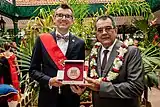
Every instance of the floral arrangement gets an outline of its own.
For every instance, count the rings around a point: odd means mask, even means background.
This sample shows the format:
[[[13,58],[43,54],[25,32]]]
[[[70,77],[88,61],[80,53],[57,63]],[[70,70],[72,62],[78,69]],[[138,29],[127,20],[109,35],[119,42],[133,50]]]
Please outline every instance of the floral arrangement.
[[[90,69],[90,77],[95,79],[99,79],[101,82],[101,80],[104,81],[111,81],[115,79],[119,74],[120,67],[122,66],[124,60],[124,56],[126,52],[127,54],[127,50],[128,46],[133,44],[133,40],[132,39],[129,39],[125,40],[117,51],[119,53],[116,57],[113,63],[113,66],[111,71],[109,71],[108,75],[105,77],[99,77],[96,71],[97,65],[96,58],[97,60],[98,54],[98,49],[103,45],[99,42],[96,42],[91,51],[91,57],[90,66],[91,64]]]

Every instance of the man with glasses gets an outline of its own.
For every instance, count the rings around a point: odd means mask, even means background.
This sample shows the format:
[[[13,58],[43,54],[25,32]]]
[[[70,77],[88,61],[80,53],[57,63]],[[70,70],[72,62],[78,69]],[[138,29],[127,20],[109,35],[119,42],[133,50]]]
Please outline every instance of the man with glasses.
[[[140,107],[140,99],[139,99],[143,91],[144,84],[143,83],[143,71],[142,60],[139,49],[133,46],[130,46],[126,45],[130,42],[125,42],[125,44],[116,39],[117,34],[117,30],[116,25],[112,17],[110,16],[102,16],[97,19],[96,24],[96,33],[97,41],[98,41],[91,52],[91,55],[89,65],[90,66],[88,75],[90,76],[86,78],[87,83],[85,85],[93,91],[92,95],[93,107]]]
[[[58,71],[63,69],[62,64],[63,66],[63,61],[67,59],[70,60],[84,60],[85,58],[85,42],[69,32],[69,29],[73,23],[74,22],[73,13],[72,9],[67,5],[63,4],[57,8],[53,17],[54,25],[56,26],[55,31],[49,34],[42,34],[37,38],[35,46],[33,52],[30,69],[30,76],[34,79],[38,81],[40,85],[39,97],[38,102],[38,107],[79,107],[80,105],[80,96],[84,89],[82,89],[78,86],[62,85],[61,81],[58,80],[56,76]]]

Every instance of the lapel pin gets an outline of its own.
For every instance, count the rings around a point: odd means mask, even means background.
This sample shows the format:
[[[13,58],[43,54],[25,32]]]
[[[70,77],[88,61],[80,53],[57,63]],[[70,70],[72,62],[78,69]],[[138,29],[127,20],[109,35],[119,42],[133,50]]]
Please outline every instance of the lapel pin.
[[[72,41],[73,42],[75,42],[74,38]]]

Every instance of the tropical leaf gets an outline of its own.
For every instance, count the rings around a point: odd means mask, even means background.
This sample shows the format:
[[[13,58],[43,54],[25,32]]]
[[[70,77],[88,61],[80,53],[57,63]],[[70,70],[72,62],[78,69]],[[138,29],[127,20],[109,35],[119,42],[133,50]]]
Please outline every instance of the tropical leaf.
[[[146,47],[142,47],[146,49],[141,53],[142,57],[144,55],[148,56],[146,55],[153,50],[154,50],[155,46],[151,44],[152,45],[150,45]]]
[[[148,60],[156,65],[160,66],[160,57],[147,57]]]
[[[158,86],[159,82],[158,84],[158,78],[155,71],[159,66],[160,68],[160,55],[159,51],[160,53],[160,48],[158,48],[155,46],[151,44],[149,45],[144,44],[146,45],[141,45],[142,48],[139,48],[144,50],[141,50],[141,54],[144,66],[145,74],[145,81],[147,86],[150,87],[155,86],[153,85]]]
[[[113,0],[112,2],[105,5],[106,11],[105,13],[109,15],[120,16],[139,16],[143,15],[144,19],[147,20],[149,15],[150,14],[152,13],[149,5],[147,2],[139,2],[135,0]]]
[[[152,87],[154,84],[157,88],[158,86],[158,80],[157,76],[155,72],[150,72],[146,74],[148,79],[147,80],[149,81],[147,82],[148,84],[147,83],[148,87]]]
[[[133,23],[135,27],[139,29],[144,32],[148,32],[148,28],[149,26],[148,25],[148,21],[143,19],[141,20],[137,20],[133,22],[135,23]]]
[[[28,61],[22,60],[18,60],[19,63],[22,63],[27,65],[30,66],[30,62]]]

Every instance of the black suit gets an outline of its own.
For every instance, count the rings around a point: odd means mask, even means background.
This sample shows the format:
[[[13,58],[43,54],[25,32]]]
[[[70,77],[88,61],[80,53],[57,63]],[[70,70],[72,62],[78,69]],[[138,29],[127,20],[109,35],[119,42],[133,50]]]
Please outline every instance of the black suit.
[[[142,59],[139,50],[133,46],[129,46],[128,49],[128,51],[124,57],[124,61],[123,64],[120,69],[119,76],[115,79],[110,82],[102,82],[100,85],[100,91],[98,92],[93,92],[93,106],[96,107],[138,107],[140,106],[139,102],[140,103],[138,98],[140,97],[143,91],[144,84],[143,83],[143,77],[144,75],[142,63]],[[116,56],[118,55],[117,50],[121,46],[121,42],[117,41],[112,50],[106,66],[105,65],[105,70],[101,75],[100,49],[99,49],[97,61],[97,73],[103,77],[106,77],[108,73],[112,68],[112,64]]]
[[[80,97],[76,94],[72,92],[69,85],[66,85],[61,87],[62,93],[60,94],[58,94],[58,88],[56,87],[52,87],[52,89],[49,88],[48,83],[50,78],[52,77],[56,77],[58,68],[57,67],[50,57],[43,45],[39,37],[38,37],[36,41],[36,43],[33,52],[30,69],[30,75],[33,79],[37,80],[40,84],[39,101],[38,107],[79,107],[80,101]],[[67,51],[65,56],[70,60],[84,60],[85,58],[85,45],[84,41],[78,38],[70,33],[69,36],[69,42]],[[53,32],[51,33],[54,39],[56,40],[55,33],[56,32]]]

